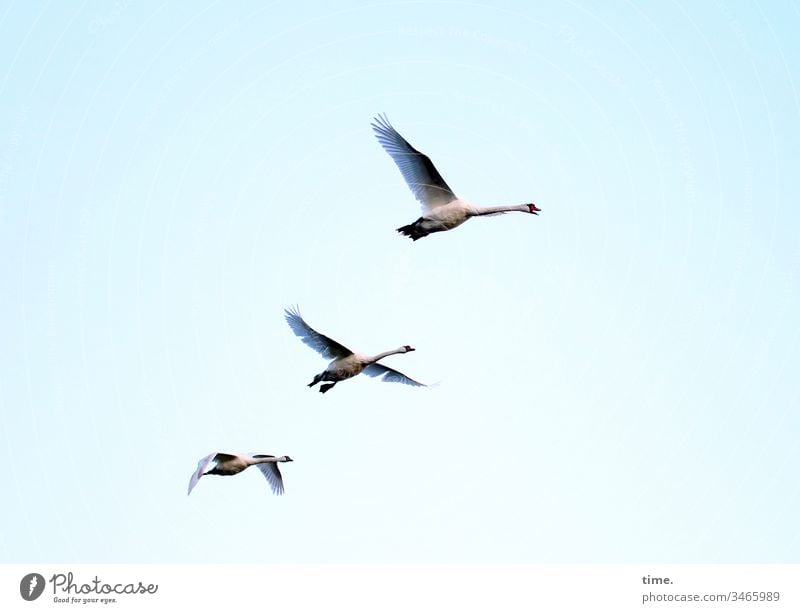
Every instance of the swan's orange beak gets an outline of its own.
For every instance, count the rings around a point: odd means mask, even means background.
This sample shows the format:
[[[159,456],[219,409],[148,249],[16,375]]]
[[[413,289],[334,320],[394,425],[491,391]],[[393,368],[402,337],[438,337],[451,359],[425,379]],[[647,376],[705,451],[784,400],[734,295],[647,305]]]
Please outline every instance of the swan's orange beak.
[[[538,215],[538,212],[542,210],[535,205],[536,204],[531,203],[529,205],[528,203],[529,211],[530,213]]]

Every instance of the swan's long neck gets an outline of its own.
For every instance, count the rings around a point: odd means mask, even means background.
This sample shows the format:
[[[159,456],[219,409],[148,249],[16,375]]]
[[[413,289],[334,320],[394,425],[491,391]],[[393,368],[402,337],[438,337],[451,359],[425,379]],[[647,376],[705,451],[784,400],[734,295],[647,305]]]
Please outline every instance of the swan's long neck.
[[[401,353],[405,353],[407,350],[403,347],[383,352],[372,357],[367,360],[368,364],[374,363],[388,356],[395,354]]]
[[[474,207],[476,212],[472,214],[476,216],[492,215],[515,211],[525,212],[529,212],[530,208],[528,204],[521,204],[519,205],[509,205],[490,207]]]
[[[273,463],[281,461],[283,456],[278,458],[274,457],[254,457],[250,459],[250,464],[248,465],[253,465],[263,463]]]

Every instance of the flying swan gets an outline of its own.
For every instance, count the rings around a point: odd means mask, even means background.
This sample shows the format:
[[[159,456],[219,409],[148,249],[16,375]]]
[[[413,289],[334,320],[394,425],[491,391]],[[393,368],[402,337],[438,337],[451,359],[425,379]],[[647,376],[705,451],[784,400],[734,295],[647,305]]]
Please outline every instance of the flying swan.
[[[312,387],[323,380],[329,382],[320,386],[319,391],[325,393],[335,386],[337,382],[353,377],[361,373],[371,377],[382,377],[383,381],[398,382],[413,386],[424,387],[425,385],[389,367],[376,363],[380,360],[390,355],[410,352],[416,350],[407,345],[372,356],[356,353],[317,331],[307,324],[296,309],[285,309],[285,318],[292,330],[303,342],[326,358],[332,360],[324,371],[316,375],[308,387]]]
[[[294,461],[287,455],[277,457],[265,454],[232,454],[216,452],[203,457],[198,463],[197,468],[190,478],[187,496],[191,492],[203,475],[219,475],[228,476],[238,474],[250,466],[256,465],[267,480],[274,494],[279,495],[284,494],[284,489],[282,477],[277,463]]]
[[[398,228],[397,232],[409,237],[415,241],[432,233],[450,230],[462,224],[472,217],[494,215],[515,211],[536,214],[542,210],[532,203],[527,204],[487,207],[478,207],[456,196],[439,173],[428,156],[418,151],[395,130],[385,115],[378,115],[371,124],[378,141],[395,162],[409,187],[416,198],[421,204],[423,213],[421,217],[411,224]]]

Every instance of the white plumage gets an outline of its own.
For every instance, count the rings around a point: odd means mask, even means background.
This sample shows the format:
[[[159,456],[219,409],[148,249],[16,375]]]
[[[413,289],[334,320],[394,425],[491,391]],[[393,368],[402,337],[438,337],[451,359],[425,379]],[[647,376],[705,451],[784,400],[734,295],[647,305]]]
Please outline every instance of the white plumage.
[[[274,494],[281,495],[284,491],[282,477],[277,463],[294,461],[287,455],[277,457],[270,455],[257,453],[239,454],[231,454],[220,452],[214,452],[202,458],[198,463],[196,470],[191,476],[188,488],[189,495],[202,476],[211,474],[227,476],[238,474],[250,466],[256,465],[268,482]]]
[[[410,352],[416,350],[407,345],[372,356],[356,353],[330,338],[318,332],[306,323],[296,309],[285,309],[285,319],[295,334],[307,345],[331,361],[325,370],[316,376],[308,386],[312,387],[322,381],[330,382],[320,386],[320,392],[324,393],[331,389],[339,381],[353,377],[361,373],[371,377],[381,377],[383,381],[404,383],[408,385],[420,387],[425,385],[396,370],[376,362],[390,355]]]
[[[428,156],[418,151],[395,130],[385,115],[375,116],[372,126],[378,141],[395,162],[409,187],[416,198],[422,205],[423,215],[411,224],[398,228],[397,231],[415,241],[432,233],[449,230],[459,226],[471,217],[493,215],[516,211],[537,214],[541,210],[534,203],[491,207],[478,207],[456,196],[439,173]]]

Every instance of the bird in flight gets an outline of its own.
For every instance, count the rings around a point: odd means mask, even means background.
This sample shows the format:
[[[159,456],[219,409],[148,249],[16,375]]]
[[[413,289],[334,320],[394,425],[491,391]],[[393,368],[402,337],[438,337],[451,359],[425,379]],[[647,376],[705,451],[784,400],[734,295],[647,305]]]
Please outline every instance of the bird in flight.
[[[307,345],[331,361],[324,371],[316,375],[308,387],[312,387],[320,382],[328,382],[320,386],[319,391],[325,393],[335,386],[338,382],[355,376],[362,373],[370,377],[381,377],[383,381],[396,382],[418,387],[425,387],[425,385],[387,366],[376,363],[380,360],[390,355],[416,351],[409,344],[373,356],[369,356],[354,352],[328,337],[318,332],[306,323],[297,309],[285,309],[285,318],[293,332]]]
[[[409,237],[415,241],[432,233],[450,230],[462,224],[471,217],[495,215],[516,211],[538,215],[541,210],[534,203],[489,207],[478,207],[456,196],[439,173],[428,156],[418,151],[395,130],[385,115],[377,115],[371,125],[378,141],[395,162],[409,187],[416,198],[421,204],[423,213],[421,217],[411,224],[397,228],[397,232]]]
[[[244,454],[232,454],[216,452],[203,457],[198,463],[196,470],[191,476],[188,488],[189,495],[202,476],[207,475],[221,475],[226,476],[238,474],[250,466],[256,465],[267,480],[274,494],[279,495],[284,493],[283,482],[278,463],[294,461],[287,455],[276,457],[271,455],[254,453]]]

